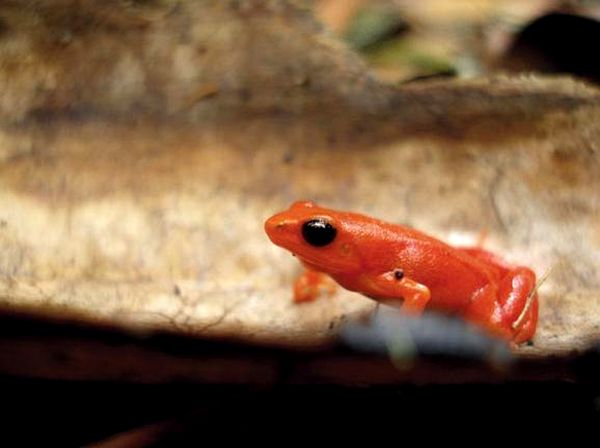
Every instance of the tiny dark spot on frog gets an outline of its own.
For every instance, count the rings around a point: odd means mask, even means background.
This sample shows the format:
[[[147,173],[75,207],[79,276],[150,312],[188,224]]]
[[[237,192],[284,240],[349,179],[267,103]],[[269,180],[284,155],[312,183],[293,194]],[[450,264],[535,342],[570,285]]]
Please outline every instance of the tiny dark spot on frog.
[[[287,152],[283,155],[283,159],[282,159],[284,164],[289,164],[293,163],[294,159],[294,154],[291,152]]]
[[[181,291],[178,285],[176,284],[175,284],[173,289],[173,293],[177,296],[181,296]]]
[[[535,341],[530,340],[526,342],[526,346],[531,347],[535,345],[534,342]]]
[[[2,219],[0,219],[0,228],[4,228],[7,227],[8,224],[6,220]]]
[[[333,329],[335,326],[335,322],[333,319],[331,322],[330,320],[329,326],[329,330],[333,330]]]

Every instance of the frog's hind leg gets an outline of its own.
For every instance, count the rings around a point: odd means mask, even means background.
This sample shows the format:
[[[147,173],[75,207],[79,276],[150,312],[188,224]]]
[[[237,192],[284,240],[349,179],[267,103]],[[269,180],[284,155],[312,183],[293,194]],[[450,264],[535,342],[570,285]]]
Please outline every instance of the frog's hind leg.
[[[492,283],[490,283],[477,291],[472,297],[470,302],[464,312],[464,317],[468,320],[487,329],[490,333],[495,335],[500,338],[508,340],[512,339],[512,333],[509,327],[504,322],[502,318],[502,310],[500,305],[497,300],[498,296],[498,286]]]
[[[535,275],[530,269],[523,267],[514,268],[509,270],[499,266],[500,271],[505,273],[498,285],[491,283],[480,289],[473,297],[465,312],[465,317],[469,320],[484,326],[491,332],[518,345],[529,340],[534,336],[537,323],[538,313],[538,306]]]
[[[524,267],[513,267],[496,254],[477,247],[459,248],[464,252],[484,263],[495,272],[499,282],[499,286],[494,298],[497,307],[496,314],[497,325],[502,327],[511,334],[511,339],[516,345],[530,340],[534,335],[537,323],[538,313],[538,299],[536,291],[536,277],[534,272]],[[483,304],[472,304],[476,308]],[[488,303],[488,307],[493,307],[492,303]],[[487,297],[488,301],[492,299]]]

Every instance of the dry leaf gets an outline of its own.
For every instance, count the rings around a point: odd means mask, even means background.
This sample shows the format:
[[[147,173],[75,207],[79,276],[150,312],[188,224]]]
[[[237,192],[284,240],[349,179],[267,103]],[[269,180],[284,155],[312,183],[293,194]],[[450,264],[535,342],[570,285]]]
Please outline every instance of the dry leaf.
[[[541,357],[584,350],[600,338],[600,182],[599,178],[600,92],[570,79],[508,78],[415,84],[397,91],[374,80],[357,57],[320,32],[307,13],[280,1],[213,2],[111,9],[110,14],[92,2],[75,11],[66,1],[46,2],[62,20],[36,23],[21,6],[0,6],[0,18],[11,21],[0,48],[1,69],[0,198],[0,301],[5,312],[27,312],[53,319],[70,319],[90,324],[148,331],[165,330],[176,333],[296,347],[331,343],[342,321],[369,314],[375,304],[367,298],[341,290],[333,297],[300,306],[292,305],[290,285],[299,268],[295,259],[269,243],[262,228],[265,218],[299,198],[310,198],[328,206],[356,210],[391,221],[408,223],[447,240],[475,240],[483,229],[490,233],[485,246],[542,274],[549,266],[555,269],[540,290],[540,323],[534,346],[521,348],[523,354]],[[72,28],[66,45],[48,40],[83,18],[95,24],[94,33]],[[218,86],[214,94],[190,106],[190,99],[206,85]]]

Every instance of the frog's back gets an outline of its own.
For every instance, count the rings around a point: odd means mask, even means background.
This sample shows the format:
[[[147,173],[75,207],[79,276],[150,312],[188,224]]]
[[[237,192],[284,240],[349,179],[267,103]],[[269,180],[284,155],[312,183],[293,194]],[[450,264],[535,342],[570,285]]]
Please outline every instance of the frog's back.
[[[352,231],[358,236],[360,249],[365,271],[382,273],[401,268],[406,276],[428,287],[431,291],[432,305],[438,309],[457,310],[469,304],[473,293],[493,280],[498,274],[484,262],[474,257],[466,251],[452,246],[425,233],[403,225],[390,223],[360,215],[358,218],[348,216],[346,222],[357,227]]]

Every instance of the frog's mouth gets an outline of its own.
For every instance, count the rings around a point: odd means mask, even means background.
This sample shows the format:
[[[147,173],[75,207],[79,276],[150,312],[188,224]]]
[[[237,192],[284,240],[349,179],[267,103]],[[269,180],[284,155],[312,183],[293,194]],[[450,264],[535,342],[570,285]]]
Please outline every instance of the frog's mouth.
[[[307,267],[313,270],[327,273],[333,275],[347,273],[353,271],[353,266],[346,262],[341,262],[329,254],[323,253],[309,253],[312,251],[305,251],[299,254],[292,252],[292,255],[296,257]]]

